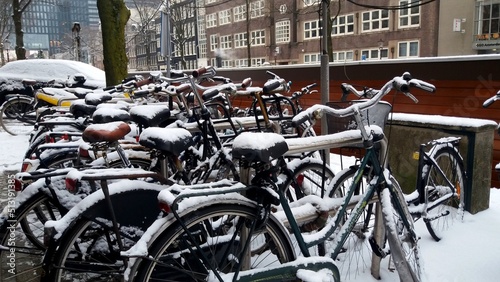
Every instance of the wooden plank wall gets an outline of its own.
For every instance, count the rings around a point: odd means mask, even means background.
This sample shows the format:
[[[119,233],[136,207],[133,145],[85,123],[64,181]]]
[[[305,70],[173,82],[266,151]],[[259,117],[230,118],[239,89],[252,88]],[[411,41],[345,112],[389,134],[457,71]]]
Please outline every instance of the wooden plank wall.
[[[335,64],[330,66],[330,101],[340,100],[340,85],[343,81],[360,87],[364,86],[376,88],[382,87],[386,81],[407,71],[415,78],[421,79],[434,84],[437,88],[436,93],[432,94],[417,90],[411,91],[419,100],[419,104],[414,104],[410,99],[400,93],[387,95],[385,100],[393,104],[394,112],[426,114],[487,119],[500,122],[500,101],[485,109],[481,106],[483,102],[500,90],[500,56],[493,56],[460,57],[444,58],[434,58],[415,60],[391,60],[376,62],[358,62],[342,65]],[[265,73],[267,69],[286,79],[292,81],[292,90],[298,90],[305,85],[315,82],[320,83],[320,66],[311,66],[296,66],[270,67],[229,70],[220,69],[216,74],[232,78],[236,83],[247,77],[252,77],[254,86],[261,86],[270,76]],[[494,170],[494,166],[500,162],[500,136],[495,134],[492,169],[492,187],[500,187],[499,178]],[[317,93],[304,98],[302,105],[306,107],[320,102],[320,94]],[[233,101],[235,106],[245,107],[249,103],[248,99]]]

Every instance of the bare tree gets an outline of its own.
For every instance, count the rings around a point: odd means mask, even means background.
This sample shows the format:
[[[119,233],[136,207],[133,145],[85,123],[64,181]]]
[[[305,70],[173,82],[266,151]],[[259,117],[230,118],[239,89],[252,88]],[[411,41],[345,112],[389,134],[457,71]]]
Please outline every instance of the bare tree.
[[[154,0],[150,1],[138,0],[134,0],[132,6],[133,12],[128,24],[134,27],[131,29],[133,33],[129,38],[142,45],[145,47],[147,66],[149,70],[151,63],[151,55],[156,56],[156,51],[155,49],[156,43],[155,39],[156,33],[155,19],[159,18],[159,13],[163,6],[163,0]]]
[[[12,17],[14,25],[14,30],[16,38],[15,47],[16,56],[18,60],[26,59],[26,50],[24,47],[24,32],[22,26],[22,16],[24,12],[27,8],[32,2],[32,0],[12,0]]]
[[[196,7],[194,2],[188,4],[178,5],[172,5],[170,11],[172,31],[171,37],[172,39],[172,43],[177,56],[180,57],[180,61],[183,69],[186,69],[186,62],[185,58],[187,49],[186,46],[188,42],[193,41],[193,39],[196,35]]]
[[[9,43],[5,41],[7,40],[10,34],[12,23],[11,15],[12,13],[12,4],[11,0],[0,0],[0,41],[1,39],[0,46],[0,50],[1,54],[0,56],[1,64],[4,65],[5,63],[5,56],[4,52],[5,48],[5,44],[9,44]]]

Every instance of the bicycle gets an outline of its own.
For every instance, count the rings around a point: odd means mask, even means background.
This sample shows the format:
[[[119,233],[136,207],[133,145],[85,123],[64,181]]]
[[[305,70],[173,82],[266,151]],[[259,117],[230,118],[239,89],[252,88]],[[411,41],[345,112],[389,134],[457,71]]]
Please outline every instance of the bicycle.
[[[462,220],[464,213],[464,194],[462,190],[466,187],[467,178],[463,159],[458,150],[458,144],[461,138],[453,137],[448,137],[429,141],[419,146],[419,150],[414,155],[414,159],[418,161],[417,178],[415,190],[410,194],[405,196],[406,201],[410,206],[410,211],[416,220],[422,217],[431,236],[437,241],[441,240],[444,232],[457,220]],[[341,187],[349,187],[349,183],[357,170],[357,166],[353,166],[338,173],[338,179],[334,185]],[[373,96],[378,91],[373,89],[365,89],[362,91],[358,91],[351,85],[343,84],[343,98],[349,93],[353,93],[359,97]],[[384,118],[379,116],[379,118],[368,122],[378,122]],[[380,110],[386,119],[389,112]],[[370,172],[365,172],[366,178]],[[357,188],[363,191],[363,186]]]
[[[129,218],[138,218],[136,209],[134,215],[123,212],[119,214],[117,219],[112,219],[112,213],[102,213],[103,209],[111,211],[111,206],[107,206],[108,196],[97,203],[92,202],[94,198],[87,198],[77,205],[83,208],[76,208],[79,212],[83,212],[83,215],[70,212],[60,221],[64,222],[64,229],[59,224],[47,226],[47,238],[54,238],[56,242],[52,242],[48,245],[58,249],[53,251],[48,250],[45,257],[47,261],[46,266],[50,277],[64,277],[78,269],[78,277],[106,276],[106,273],[96,273],[94,269],[86,264],[106,266],[113,273],[120,274],[118,262],[127,261],[114,257],[117,261],[109,261],[104,258],[100,259],[91,255],[96,250],[87,247],[79,251],[74,246],[93,238],[115,238],[123,235],[122,246],[110,241],[108,249],[111,254],[115,249],[126,250],[133,240],[129,234],[132,226],[138,230],[145,229],[144,223],[145,219],[156,219],[158,211],[154,209],[146,211],[143,207],[140,212],[148,212],[148,216],[141,216],[142,220],[132,225],[127,226],[126,230],[122,230],[123,222],[133,222]],[[133,203],[124,199],[143,199],[143,205],[145,194],[149,195],[159,192],[154,189],[148,189],[142,182],[136,189],[117,194],[110,190],[110,196],[116,198],[112,200],[114,208],[117,204],[124,203],[130,207]],[[161,135],[167,134],[169,129],[156,130],[143,131],[150,141],[157,140],[155,146],[164,148],[168,143]],[[305,171],[307,166],[304,159],[304,163],[295,163],[294,167],[301,173]],[[119,222],[120,230],[114,230],[105,225],[107,221],[111,223]],[[329,169],[325,167],[326,175],[333,177]],[[86,225],[74,224],[85,220]],[[157,198],[149,198],[147,202],[155,201]],[[172,148],[178,147],[175,145],[167,145]],[[216,182],[210,186],[221,185]],[[309,165],[318,165],[310,161]],[[50,226],[57,226],[57,231]],[[95,180],[100,176],[95,174]],[[115,190],[118,185],[112,185]],[[86,236],[90,231],[91,236]],[[177,92],[172,89],[173,94]],[[151,203],[146,205],[155,205]]]
[[[358,132],[339,135],[345,143],[352,136],[363,141],[366,152],[355,178],[355,182],[342,199],[317,199],[319,210],[334,214],[317,234],[302,234],[299,226],[317,217],[318,207],[309,212],[303,210],[299,213],[289,205],[283,190],[278,187],[271,175],[272,168],[264,165],[274,158],[280,158],[288,149],[286,141],[270,133],[250,133],[236,137],[233,147],[233,155],[240,157],[243,161],[254,164],[262,169],[261,182],[254,182],[250,185],[228,185],[218,190],[191,186],[161,191],[158,197],[162,209],[166,215],[151,226],[129,254],[135,259],[127,271],[135,281],[147,281],[154,278],[160,279],[174,269],[185,279],[193,280],[218,279],[271,279],[278,268],[282,271],[280,278],[294,279],[297,269],[314,268],[315,264],[305,266],[296,261],[296,267],[290,272],[288,261],[296,259],[287,255],[292,239],[297,241],[301,254],[309,257],[309,247],[316,246],[334,235],[330,258],[335,259],[343,250],[344,244],[366,206],[377,195],[382,207],[383,215],[392,257],[402,281],[420,281],[422,275],[416,234],[413,227],[413,221],[401,191],[396,185],[392,185],[390,173],[381,163],[373,146],[375,132],[381,134],[380,129],[364,127],[359,114],[360,110],[371,107],[392,89],[400,90],[409,97],[413,97],[408,91],[411,86],[433,91],[433,85],[411,78],[406,74],[402,77],[396,77],[384,85],[381,91],[370,100],[339,110],[320,105],[313,106],[294,118],[295,123],[299,123],[320,111],[339,116],[354,115],[359,125]],[[277,219],[270,209],[279,202],[288,226],[293,236],[271,227]],[[354,199],[355,188],[367,166],[373,169],[373,179],[362,196]],[[274,265],[271,270],[261,269],[252,269],[253,255],[266,253],[276,259],[265,266]],[[331,260],[330,269],[337,280],[339,274]],[[248,140],[269,140],[256,145]],[[256,245],[250,242],[258,237],[261,243]],[[315,202],[307,197],[298,201]],[[250,199],[242,197],[244,190]],[[348,214],[348,210],[352,210],[346,221],[344,216]],[[189,271],[194,268],[200,271],[194,273]],[[239,221],[242,216],[246,220]]]

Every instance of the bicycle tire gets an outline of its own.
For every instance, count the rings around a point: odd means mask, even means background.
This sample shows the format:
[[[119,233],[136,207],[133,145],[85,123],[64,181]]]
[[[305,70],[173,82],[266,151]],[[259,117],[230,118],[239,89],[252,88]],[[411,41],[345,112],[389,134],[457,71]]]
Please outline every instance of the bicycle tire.
[[[452,226],[456,221],[460,221],[463,217],[464,213],[464,194],[461,190],[466,188],[466,176],[462,157],[459,154],[454,147],[446,146],[441,146],[433,155],[433,157],[450,182],[454,185],[457,193],[447,200],[436,207],[432,207],[427,210],[427,216],[424,221],[431,236],[437,241],[441,240],[444,232]],[[448,187],[445,180],[441,175],[437,173],[434,165],[427,164],[424,167],[423,183],[426,183],[425,187]],[[438,189],[432,189],[426,193],[429,202],[451,192],[448,190]]]
[[[335,259],[341,275],[344,279],[353,278],[370,268],[372,252],[368,239],[370,237],[374,223],[374,203],[368,205],[360,218],[354,227],[343,247],[343,251],[337,255]],[[359,166],[355,165],[345,169],[337,173],[335,178],[332,181],[332,187],[329,192],[329,197],[343,197],[351,187],[355,175],[358,170]],[[362,179],[356,187],[355,195],[360,195],[365,193],[368,182],[368,168],[363,173]],[[350,213],[348,210],[340,224],[342,224],[346,221]],[[329,249],[327,240],[325,249]]]
[[[386,233],[386,237],[390,247],[390,252],[395,266],[401,281],[421,281],[423,275],[422,270],[422,263],[420,259],[420,254],[417,235],[414,228],[412,215],[410,213],[402,191],[399,186],[392,185],[393,193],[387,187],[382,190],[380,194],[380,200]]]
[[[31,99],[26,97],[16,97],[10,99],[3,104],[0,113],[0,123],[3,129],[8,133],[12,135],[25,135],[30,134],[33,130],[33,126],[36,120],[36,115],[34,106]]]
[[[9,217],[9,221],[5,221],[0,228],[1,245],[8,248],[8,250],[4,250],[0,248],[0,260],[1,266],[0,277],[0,281],[35,281],[39,280],[42,274],[41,267],[42,259],[46,248],[43,243],[44,230],[43,229],[43,223],[36,219],[33,221],[25,219],[30,218],[34,218],[40,216],[34,214],[36,209],[40,211],[42,203],[46,203],[51,200],[44,192],[39,192],[16,208],[14,218]],[[50,219],[57,219],[61,217],[60,211],[54,214],[55,216]],[[14,265],[9,265],[13,256],[14,256]]]
[[[197,240],[201,243],[205,242],[209,236],[214,244],[202,248],[202,252],[207,253],[208,261],[224,273],[232,272],[234,266],[223,249],[231,247],[231,257],[236,260],[240,258],[238,253],[240,245],[233,236],[231,240],[215,241],[229,234],[227,231],[232,231],[256,220],[256,208],[242,205],[226,204],[222,203],[208,206],[183,216],[181,221],[193,232],[197,232]],[[198,256],[188,252],[184,253],[182,248],[193,247],[179,221],[175,221],[172,225],[168,227],[157,237],[157,241],[151,243],[148,249],[149,259],[139,259],[133,281],[140,281],[161,280],[164,275],[168,277],[169,281],[206,281],[208,271]],[[251,269],[270,267],[270,265],[281,264],[295,259],[293,249],[287,235],[277,219],[271,216],[260,229],[261,233],[252,240],[260,239],[265,240],[267,247],[263,252],[252,252]],[[178,253],[180,258],[169,256],[173,252]],[[214,221],[222,224],[211,225]],[[210,231],[210,236],[203,231]],[[221,257],[223,261],[215,261]],[[261,249],[258,243],[257,248]],[[173,271],[169,269],[173,267]],[[243,221],[236,220],[243,219]]]

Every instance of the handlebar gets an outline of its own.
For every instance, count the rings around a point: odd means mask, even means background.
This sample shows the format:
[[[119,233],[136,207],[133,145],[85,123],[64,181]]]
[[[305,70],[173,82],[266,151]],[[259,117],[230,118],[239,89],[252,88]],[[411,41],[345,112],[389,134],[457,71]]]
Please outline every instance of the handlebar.
[[[432,84],[416,79],[411,78],[410,73],[404,73],[402,76],[396,77],[389,81],[370,99],[363,102],[357,103],[343,109],[336,109],[323,105],[315,105],[300,113],[292,119],[292,126],[296,127],[306,120],[311,120],[312,115],[317,115],[319,110],[337,117],[345,117],[353,115],[358,112],[365,109],[370,108],[377,104],[381,99],[393,89],[402,92],[415,102],[419,102],[409,91],[413,86],[428,92],[435,92],[435,88]]]
[[[317,86],[317,83],[313,83],[311,84],[306,86],[300,89],[302,90],[298,91],[297,91],[292,94],[292,99],[297,99],[301,97],[302,95],[306,94],[310,94],[318,91],[315,90],[311,91],[311,89]]]
[[[489,98],[483,103],[483,107],[486,108],[488,107],[496,101],[500,99],[500,90],[496,93],[497,94]]]

